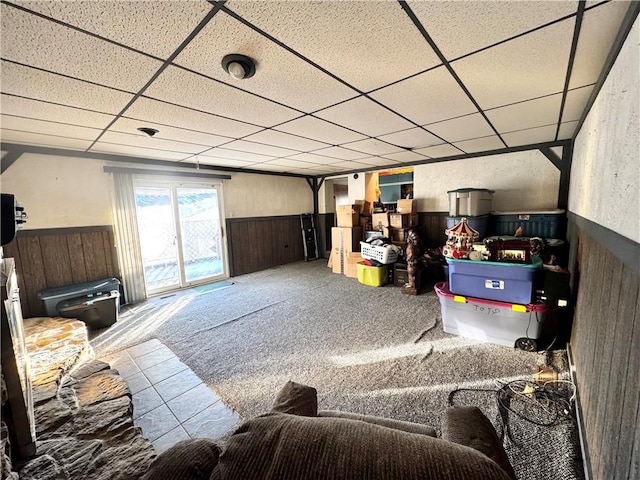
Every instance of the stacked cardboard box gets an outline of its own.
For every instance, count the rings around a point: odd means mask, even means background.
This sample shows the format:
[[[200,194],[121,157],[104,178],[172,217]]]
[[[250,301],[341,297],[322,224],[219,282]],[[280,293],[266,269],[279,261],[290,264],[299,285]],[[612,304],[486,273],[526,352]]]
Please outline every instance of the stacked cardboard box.
[[[357,278],[357,262],[362,260],[360,253],[360,242],[363,237],[363,232],[369,227],[370,223],[371,206],[370,202],[363,200],[356,200],[353,204],[349,205],[338,206],[336,214],[337,220],[337,227],[332,228],[332,250],[330,256],[329,265],[332,269],[334,273],[340,273],[353,278]]]
[[[357,262],[361,260],[360,249],[360,241],[362,237],[362,231],[360,227],[332,227],[332,248],[329,261],[329,265],[334,273],[344,274],[344,275],[355,278],[357,277]]]

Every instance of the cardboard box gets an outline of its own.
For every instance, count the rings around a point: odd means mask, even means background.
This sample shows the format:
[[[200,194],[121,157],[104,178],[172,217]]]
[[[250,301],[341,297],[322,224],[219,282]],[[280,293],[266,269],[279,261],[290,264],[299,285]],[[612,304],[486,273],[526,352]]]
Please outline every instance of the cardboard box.
[[[345,255],[344,260],[344,275],[351,278],[358,278],[357,264],[362,261],[362,255],[358,252],[350,252]]]
[[[372,213],[372,206],[370,202],[365,200],[356,200],[354,203],[353,208],[361,215],[370,216]]]
[[[345,274],[345,265],[347,265],[348,254],[360,251],[360,242],[362,235],[360,227],[349,228],[347,227],[332,227],[332,250],[331,257],[332,271],[335,273]]]
[[[389,225],[389,217],[388,213],[384,212],[386,213],[374,213],[372,216],[372,225],[373,229],[377,230],[381,227],[388,227]]]
[[[412,214],[417,213],[416,207],[416,201],[413,199],[401,199],[397,201],[397,212],[404,214]]]
[[[353,205],[342,205],[337,207],[336,218],[337,216],[337,223],[338,227],[359,227],[359,214],[357,210],[355,210]]]
[[[390,221],[390,226],[394,228],[405,228],[417,225],[418,221],[418,214],[401,214],[395,213],[389,215]]]

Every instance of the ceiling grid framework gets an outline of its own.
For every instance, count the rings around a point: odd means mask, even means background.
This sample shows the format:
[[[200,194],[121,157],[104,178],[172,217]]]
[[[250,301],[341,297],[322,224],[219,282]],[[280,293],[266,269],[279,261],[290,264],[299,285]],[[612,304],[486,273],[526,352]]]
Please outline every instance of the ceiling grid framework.
[[[33,1],[2,1],[0,134],[4,156],[31,149],[133,161],[144,159],[211,168],[314,177],[388,168],[547,144],[573,138],[623,24],[628,24],[633,2],[439,1],[371,1],[365,2],[228,0],[224,2],[158,0],[153,2]],[[234,80],[221,68],[221,58],[230,53],[246,54],[256,62],[256,74],[247,80]],[[152,139],[136,130],[144,126],[160,131]]]

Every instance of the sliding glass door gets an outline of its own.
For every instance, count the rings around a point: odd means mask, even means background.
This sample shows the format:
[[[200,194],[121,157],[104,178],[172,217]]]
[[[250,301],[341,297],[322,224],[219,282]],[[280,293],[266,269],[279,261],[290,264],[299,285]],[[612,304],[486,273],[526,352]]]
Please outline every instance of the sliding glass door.
[[[220,186],[188,184],[173,182],[156,182],[152,180],[137,180],[135,186],[137,217],[147,290],[150,295],[203,283],[207,283],[227,277],[225,258],[225,243],[223,237],[223,218]]]

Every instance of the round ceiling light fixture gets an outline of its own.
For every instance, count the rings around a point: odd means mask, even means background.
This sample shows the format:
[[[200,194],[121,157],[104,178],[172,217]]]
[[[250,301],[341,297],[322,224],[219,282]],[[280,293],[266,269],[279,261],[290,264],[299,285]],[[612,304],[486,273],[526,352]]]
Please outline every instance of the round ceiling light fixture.
[[[143,133],[144,133],[150,137],[152,137],[160,131],[154,128],[146,127],[140,127],[136,129]]]
[[[255,62],[250,58],[244,55],[236,54],[229,54],[222,58],[222,67],[229,75],[235,79],[240,80],[249,78],[253,76],[255,72]]]

